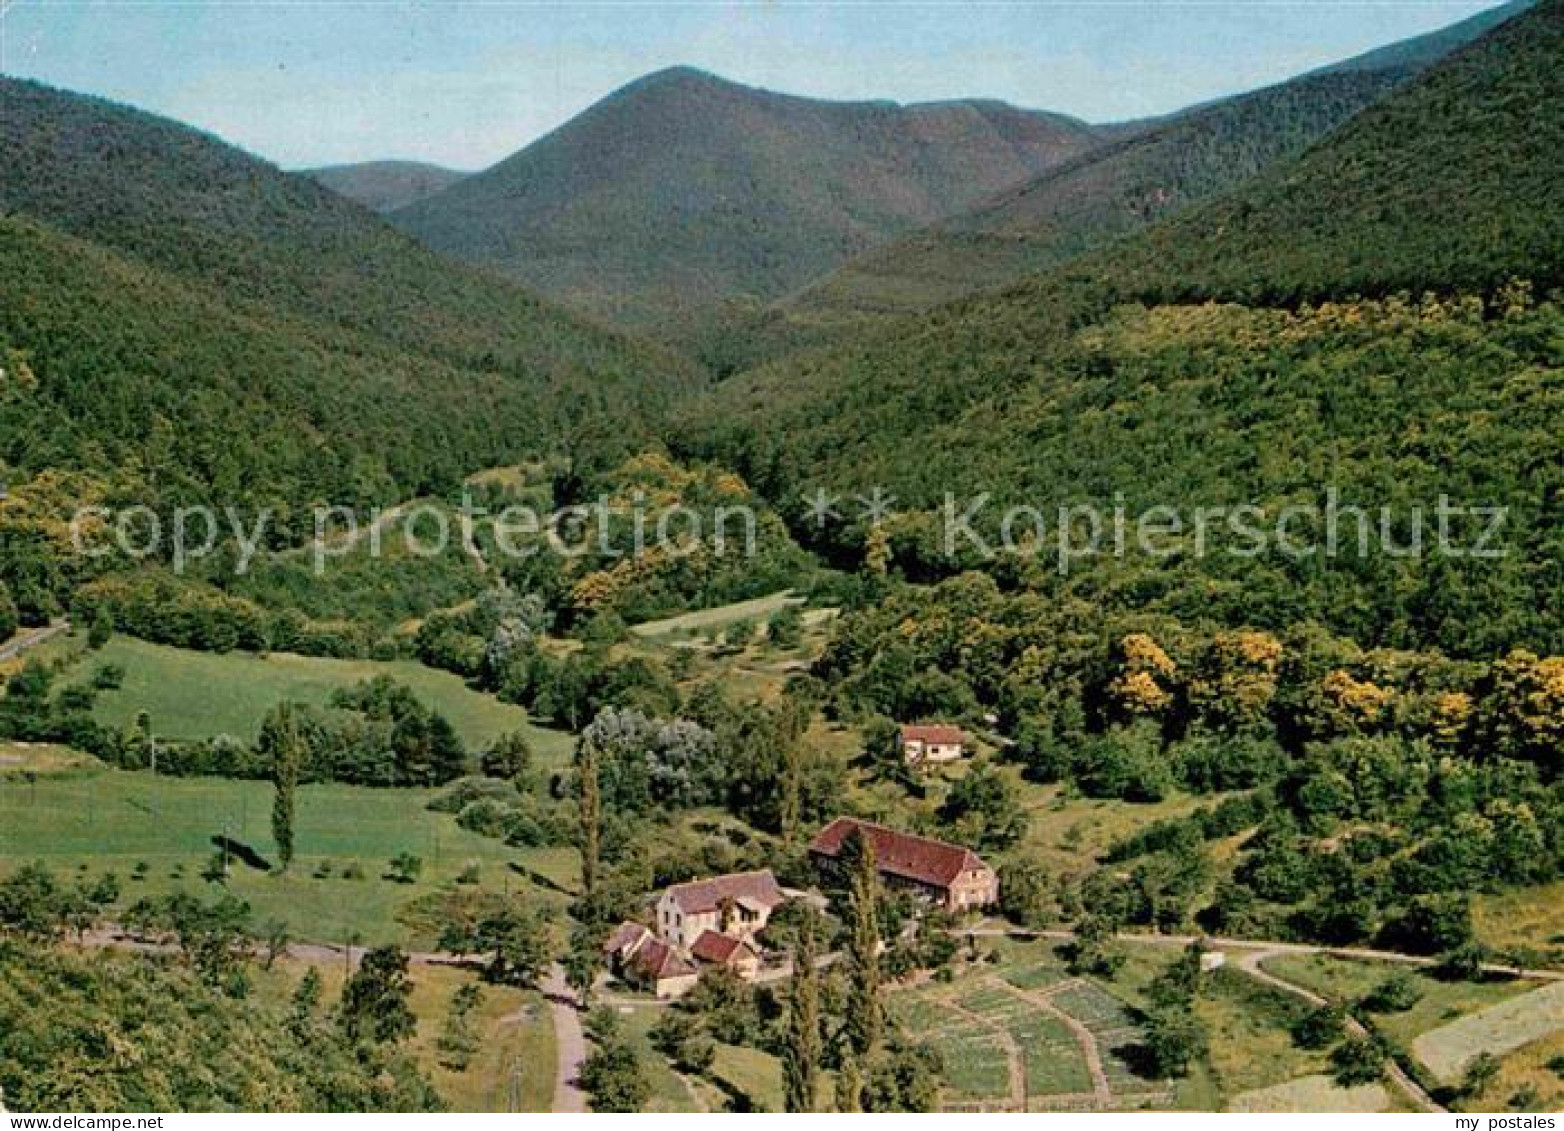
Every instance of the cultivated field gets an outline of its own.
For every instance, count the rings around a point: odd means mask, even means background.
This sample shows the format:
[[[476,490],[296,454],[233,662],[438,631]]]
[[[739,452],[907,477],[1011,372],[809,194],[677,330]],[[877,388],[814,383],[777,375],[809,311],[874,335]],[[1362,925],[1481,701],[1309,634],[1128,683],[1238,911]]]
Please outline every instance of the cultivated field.
[[[1133,1070],[1134,1049],[1144,1035],[1134,1006],[1097,981],[1070,977],[1043,944],[1005,944],[996,951],[997,962],[975,962],[949,982],[929,982],[892,994],[891,1008],[909,1031],[932,1042],[945,1060],[947,1107],[1022,1110],[1054,1108],[1080,1110],[1171,1105],[1176,1097],[1165,1082],[1145,1079]]]

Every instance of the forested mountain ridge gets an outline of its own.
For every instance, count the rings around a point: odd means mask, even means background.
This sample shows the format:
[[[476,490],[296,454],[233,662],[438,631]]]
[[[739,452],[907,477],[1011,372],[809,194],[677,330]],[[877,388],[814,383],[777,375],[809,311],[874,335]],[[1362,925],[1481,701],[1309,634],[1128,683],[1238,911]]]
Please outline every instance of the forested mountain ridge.
[[[124,106],[23,81],[0,78],[0,145],[8,158],[0,167],[0,208],[107,247],[130,259],[215,288],[224,296],[389,340],[413,352],[497,370],[587,364],[612,369],[638,353],[618,338],[546,304],[530,292],[464,269],[409,240],[364,208],[301,176],[293,176],[193,128]]]
[[[971,299],[867,333],[843,346],[764,367],[720,385],[717,402],[694,412],[687,450],[728,461],[775,498],[790,498],[820,482],[842,491],[882,486],[911,510],[938,508],[944,490],[1046,505],[1125,494],[1129,505],[1253,502],[1268,506],[1331,486],[1369,500],[1430,500],[1442,491],[1510,510],[1510,555],[1504,563],[1448,562],[1429,568],[1381,558],[1362,563],[1187,561],[1145,572],[1105,562],[1071,584],[1111,588],[1186,610],[1278,625],[1309,615],[1361,640],[1413,647],[1434,642],[1458,654],[1487,654],[1521,640],[1557,651],[1564,633],[1558,551],[1564,407],[1559,398],[1559,308],[1542,297],[1560,281],[1564,207],[1556,167],[1564,119],[1534,111],[1564,101],[1557,61],[1564,49],[1564,4],[1548,3],[1516,18],[1355,119],[1307,154],[1238,191],[999,295]],[[898,554],[915,575],[960,568],[909,529]]]
[[[1363,112],[1300,159],[1269,171],[1231,196],[1170,220],[1096,264],[1083,264],[1080,276],[1110,284],[1135,278],[1126,291],[1288,302],[1408,288],[1490,288],[1510,277],[1524,277],[1543,287],[1558,284],[1564,264],[1564,222],[1556,157],[1564,138],[1564,115],[1547,111],[1564,100],[1564,72],[1556,65],[1564,50],[1564,3],[1547,0],[1449,57],[1423,78]]]
[[[394,215],[397,225],[432,246],[473,262],[486,264],[594,314],[641,326],[669,316],[687,317],[723,299],[776,297],[889,236],[947,215],[995,191],[1017,184],[1095,143],[1093,129],[1073,119],[981,101],[912,105],[825,102],[752,89],[684,67],[643,77],[504,161]]]
[[[1295,155],[1445,56],[1531,6],[1534,0],[1518,0],[1436,32],[1382,48],[1273,86],[1188,109],[1163,119],[1127,125],[1123,136],[968,211],[865,253],[823,279],[748,320],[757,357],[824,340],[850,330],[856,321],[921,310],[967,295],[1003,287],[1235,187],[1275,163]]]
[[[865,254],[784,304],[787,313],[804,318],[917,311],[982,290],[993,290],[1065,260],[1248,179],[1275,160],[1294,154],[1394,88],[1412,72],[1392,70],[1301,79],[1208,106],[1086,154],[973,210]]]
[[[113,499],[164,508],[179,502],[269,509],[268,545],[307,537],[311,507],[325,502],[365,506],[451,492],[472,471],[561,449],[574,433],[591,432],[609,453],[647,437],[674,397],[697,380],[692,365],[553,307],[516,285],[478,273],[415,244],[368,211],[305,178],[290,176],[202,133],[128,108],[23,82],[0,79],[0,408],[0,472],[10,491],[0,503],[0,579],[30,622],[60,611],[76,578],[64,522],[76,505]]]
[[[388,213],[426,198],[457,182],[469,174],[427,163],[410,161],[384,160],[300,170],[299,174],[311,178],[331,190],[379,213]]]

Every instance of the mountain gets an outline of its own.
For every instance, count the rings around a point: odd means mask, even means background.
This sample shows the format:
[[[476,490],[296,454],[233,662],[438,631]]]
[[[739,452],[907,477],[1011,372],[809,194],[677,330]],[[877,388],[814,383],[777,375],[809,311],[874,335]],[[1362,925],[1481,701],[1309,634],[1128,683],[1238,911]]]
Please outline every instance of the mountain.
[[[1518,0],[1439,31],[1387,47],[1278,85],[1198,107],[1148,124],[964,213],[869,251],[755,321],[762,333],[785,345],[820,337],[862,318],[921,310],[978,291],[1001,287],[1236,187],[1271,164],[1297,154],[1413,76],[1532,5],[1533,0]]]
[[[958,211],[984,196],[1028,179],[1095,144],[1093,129],[1069,118],[980,101],[911,105],[824,102],[752,89],[685,67],[653,74],[627,86],[516,155],[392,215],[396,224],[431,247],[494,268],[584,311],[636,327],[687,316],[727,299],[776,297],[891,236]]]
[[[1337,72],[1382,70],[1409,67],[1421,69],[1431,65],[1455,50],[1483,36],[1511,18],[1535,6],[1538,0],[1510,0],[1449,26],[1424,35],[1388,45],[1318,70],[1314,74]]]
[[[301,170],[300,174],[316,181],[329,189],[378,213],[389,213],[431,196],[464,178],[468,174],[427,163],[387,160]]]
[[[0,469],[12,491],[0,508],[0,577],[16,584],[27,548],[8,536],[8,511],[27,510],[28,479],[88,475],[97,489],[161,506],[175,500],[278,504],[284,541],[308,535],[308,505],[319,500],[365,504],[452,490],[466,473],[560,448],[572,432],[612,417],[608,432],[632,444],[693,376],[684,363],[564,313],[517,286],[466,268],[424,249],[358,205],[185,126],[110,103],[9,79],[0,81],[0,400]]]
[[[1509,508],[1504,561],[1264,559],[1181,556],[1140,569],[1112,555],[1077,568],[1088,594],[1128,586],[1191,615],[1280,625],[1311,617],[1361,639],[1480,655],[1522,641],[1556,649],[1564,640],[1558,534],[1564,491],[1564,416],[1558,347],[1564,324],[1555,289],[1564,281],[1564,187],[1556,174],[1564,117],[1536,109],[1564,104],[1564,2],[1551,0],[1509,21],[1351,120],[1304,155],[1270,169],[1242,188],[1009,289],[874,326],[831,348],[785,359],[724,382],[678,429],[681,452],[724,460],[775,499],[795,499],[821,486],[841,496],[883,489],[906,511],[936,511],[946,494],[1030,504],[1052,517],[1055,504],[1124,497],[1128,507],[1256,504],[1274,508],[1335,489],[1367,503],[1432,506],[1438,495]],[[959,565],[908,535],[902,565],[916,573]]]

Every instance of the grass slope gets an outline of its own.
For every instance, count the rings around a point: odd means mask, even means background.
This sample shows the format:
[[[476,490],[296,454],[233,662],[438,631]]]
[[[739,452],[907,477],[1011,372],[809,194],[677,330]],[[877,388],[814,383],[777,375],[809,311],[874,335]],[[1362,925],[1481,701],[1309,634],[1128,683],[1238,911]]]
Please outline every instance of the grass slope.
[[[388,676],[409,687],[422,702],[448,717],[469,750],[483,750],[504,732],[524,731],[544,764],[559,765],[569,756],[571,741],[567,734],[529,725],[525,710],[468,688],[458,676],[409,661],[355,661],[296,656],[289,654],[205,653],[152,644],[126,637],[116,637],[99,652],[87,654],[69,676],[81,680],[100,667],[111,664],[125,669],[123,687],[102,693],[96,706],[96,718],[109,725],[126,726],[145,709],[159,735],[176,740],[207,738],[221,733],[252,742],[267,711],[284,699],[326,707],[333,693],[378,676]]]
[[[534,893],[540,903],[558,906],[563,898],[556,889],[575,883],[574,853],[562,850],[517,850],[459,828],[452,817],[425,809],[435,791],[310,785],[299,787],[296,824],[299,855],[287,875],[273,875],[233,862],[226,889],[251,904],[255,923],[281,922],[297,940],[337,943],[356,933],[370,944],[392,942],[431,948],[438,930],[408,905],[446,889],[469,864],[478,864],[480,890],[534,891],[531,872],[542,878]],[[268,783],[213,779],[178,779],[94,767],[51,773],[0,767],[0,858],[10,862],[37,860],[64,877],[118,875],[127,904],[145,895],[207,887],[200,874],[216,852],[212,837],[226,835],[253,848],[264,859],[275,859],[270,822],[273,789]],[[388,861],[404,851],[423,858],[425,868],[414,884],[400,884],[383,878]],[[356,863],[364,878],[347,879],[342,872]],[[133,878],[140,862],[149,866],[143,879]],[[330,875],[315,875],[323,861],[330,864]]]

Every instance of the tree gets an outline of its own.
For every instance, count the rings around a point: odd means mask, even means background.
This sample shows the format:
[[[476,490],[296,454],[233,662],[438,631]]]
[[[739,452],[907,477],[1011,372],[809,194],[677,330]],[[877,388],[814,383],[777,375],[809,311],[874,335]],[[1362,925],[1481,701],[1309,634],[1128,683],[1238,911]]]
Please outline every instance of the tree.
[[[768,628],[768,638],[771,645],[777,649],[786,650],[797,648],[802,641],[803,617],[799,605],[789,603],[785,605],[771,618]]]
[[[976,765],[952,788],[939,812],[940,819],[952,828],[958,841],[986,850],[1004,850],[1017,842],[1025,833],[1027,818],[1016,783],[1008,773],[984,761]]]
[[[411,1036],[416,1031],[416,1019],[409,1005],[412,988],[407,955],[396,946],[384,946],[369,950],[344,988],[340,1016],[343,1028],[350,1041],[380,1044],[397,1043]]]
[[[94,610],[88,633],[88,645],[91,650],[97,651],[107,645],[113,635],[115,626],[112,612],[107,602],[100,602]],[[2,620],[4,614],[0,614]]]
[[[588,1019],[588,1032],[597,1046],[583,1063],[579,1075],[580,1085],[590,1095],[593,1112],[640,1112],[650,1095],[650,1084],[639,1054],[634,1046],[627,1041],[614,1015],[604,1010],[597,1010]]]
[[[172,931],[186,960],[208,985],[224,988],[231,996],[243,997],[249,988],[242,967],[252,953],[253,943],[249,936],[249,904],[225,892],[209,905],[181,891],[169,896],[158,906],[143,909],[133,917]]]
[[[596,735],[584,734],[577,747],[578,804],[579,812],[579,847],[582,857],[582,887],[584,900],[591,904],[598,892],[601,834],[600,756]]]
[[[1414,954],[1430,955],[1453,952],[1473,942],[1475,935],[1468,898],[1463,893],[1419,897],[1414,899],[1400,918],[1387,925],[1385,932],[1388,941]]]
[[[502,907],[484,915],[473,924],[451,923],[439,937],[442,948],[459,954],[486,954],[490,956],[484,971],[484,979],[492,984],[511,985],[534,984],[549,958],[547,928],[536,913],[512,907]]]
[[[754,1043],[760,1028],[755,989],[730,969],[718,967],[704,973],[696,987],[683,1001],[687,1008],[703,1017],[707,1030],[720,1042],[735,1045],[749,1045]]]
[[[1380,1013],[1403,1012],[1410,1009],[1422,999],[1423,993],[1416,980],[1409,972],[1397,969],[1377,985],[1363,1000],[1363,1007],[1372,1012]]]
[[[698,1020],[690,1013],[681,1009],[664,1010],[650,1032],[650,1037],[654,1046],[671,1060],[683,1072],[702,1073],[710,1068],[715,1058],[715,1045]]]
[[[937,1052],[929,1045],[907,1041],[899,1036],[890,1041],[886,1054],[878,1059],[866,1089],[867,1109],[877,1112],[931,1112],[936,1110],[943,1064]]]
[[[387,876],[394,882],[402,884],[410,884],[415,883],[423,868],[423,859],[414,854],[403,850],[389,861]]]
[[[531,770],[533,762],[533,752],[525,734],[519,730],[502,735],[489,750],[482,755],[479,766],[485,776],[520,784],[525,781]]]
[[[18,609],[9,588],[4,581],[0,579],[0,641],[6,641],[18,631],[20,621]]]
[[[1328,1048],[1341,1038],[1345,1031],[1346,1019],[1345,1010],[1338,1004],[1327,1003],[1312,1010],[1298,1018],[1291,1026],[1291,1034],[1294,1041],[1301,1048],[1318,1050]]]
[[[59,926],[64,905],[64,896],[52,874],[39,863],[30,863],[22,866],[0,884],[0,930],[30,937],[43,938],[54,934]]]
[[[572,931],[569,949],[563,959],[563,964],[567,983],[576,994],[581,1008],[586,1011],[591,1008],[592,995],[599,975],[603,968],[603,930],[594,924],[584,923],[579,925]]]
[[[863,1111],[865,1083],[855,1054],[849,1051],[844,1056],[838,1070],[835,1092],[835,1106],[838,1113],[858,1113]]]
[[[818,914],[811,908],[806,908],[799,923],[793,961],[794,970],[783,1056],[785,1110],[789,1112],[815,1112],[819,1102],[819,1064],[822,1052],[818,972],[816,968],[817,952]]]
[[[290,1001],[289,1027],[296,1039],[303,1040],[313,1027],[316,1013],[323,994],[323,980],[316,966],[309,966],[292,995]]]
[[[873,842],[860,832],[853,832],[845,846],[851,871],[848,895],[850,936],[847,949],[848,997],[844,1029],[850,1049],[866,1064],[878,1049],[883,1031],[882,1003],[879,998],[879,956],[882,943],[878,920],[880,886]]]
[[[1487,1051],[1481,1052],[1470,1061],[1462,1076],[1461,1091],[1464,1096],[1472,1100],[1482,1095],[1499,1075],[1501,1064],[1497,1057]]]
[[[441,1064],[452,1071],[466,1071],[480,1042],[471,1022],[471,1014],[481,1004],[483,992],[479,985],[468,983],[461,986],[452,997],[447,1015],[437,1041]]]
[[[1091,975],[1112,978],[1126,960],[1114,941],[1114,925],[1101,914],[1087,914],[1077,924],[1074,939],[1065,947],[1069,971],[1075,975]]]
[[[1021,857],[1006,862],[1000,866],[1000,909],[1008,919],[1020,926],[1037,926],[1046,918],[1051,900],[1050,873],[1038,860],[1028,857]]]
[[[1375,1083],[1381,1079],[1388,1059],[1388,1052],[1380,1042],[1369,1037],[1355,1035],[1350,1036],[1335,1048],[1330,1058],[1335,1081],[1342,1087],[1354,1087]]]
[[[1187,1005],[1166,1005],[1149,1010],[1145,1030],[1145,1048],[1150,1065],[1157,1074],[1164,1077],[1181,1077],[1187,1075],[1191,1065],[1207,1053],[1209,1038],[1204,1025]]]
[[[295,796],[306,752],[306,748],[292,704],[281,703],[270,711],[262,725],[259,743],[260,753],[271,761],[275,791],[272,814],[272,830],[283,872],[289,869],[295,854]]]
[[[881,717],[871,721],[864,729],[863,757],[875,778],[897,783],[907,788],[914,787],[916,779],[899,743],[899,728],[889,719]]]

